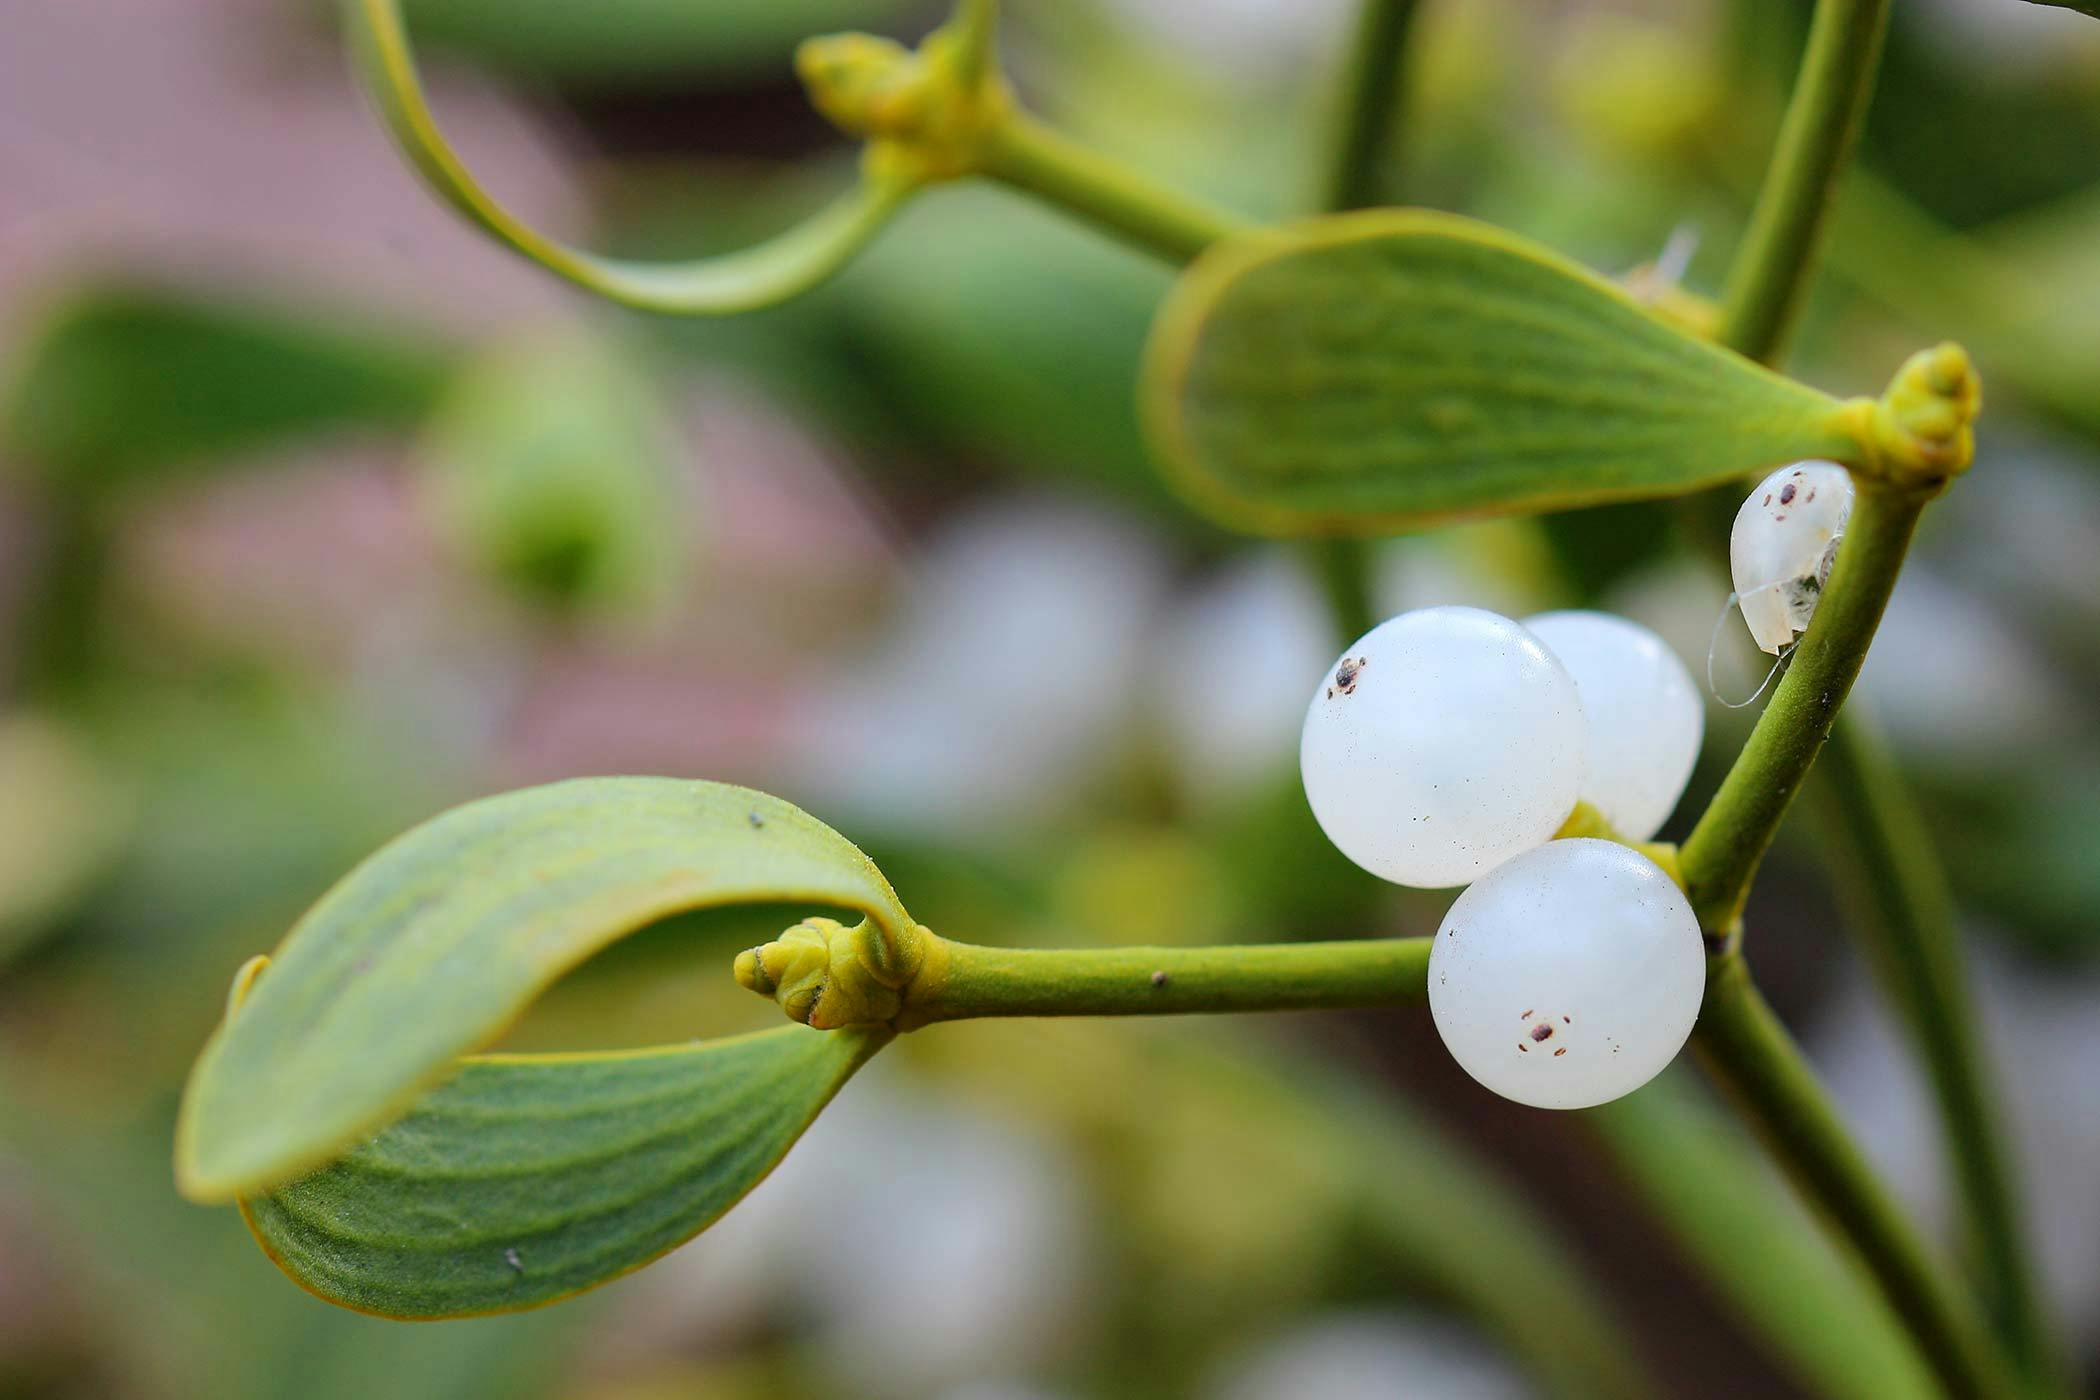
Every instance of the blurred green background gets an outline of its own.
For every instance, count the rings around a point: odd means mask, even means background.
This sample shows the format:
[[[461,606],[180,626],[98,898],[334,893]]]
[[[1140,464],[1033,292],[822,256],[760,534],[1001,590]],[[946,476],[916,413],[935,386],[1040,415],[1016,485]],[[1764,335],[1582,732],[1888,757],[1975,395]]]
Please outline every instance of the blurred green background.
[[[916,1035],[854,1083],[772,1181],[698,1243],[580,1301],[512,1319],[401,1326],[313,1301],[270,1268],[232,1212],[181,1203],[167,1167],[175,1099],[234,969],[380,840],[459,799],[574,773],[665,772],[753,783],[809,808],[867,848],[931,927],[980,942],[1184,942],[1432,931],[1445,898],[1378,885],[1326,847],[1297,794],[1294,740],[1307,686],[1339,645],[1298,555],[1213,532],[1173,503],[1143,461],[1130,398],[1138,346],[1169,272],[1004,190],[958,186],[923,197],[838,281],[787,307],[722,322],[651,321],[596,303],[478,239],[420,189],[352,91],[327,6],[291,0],[0,0],[0,1397],[79,1397],[1223,1397],[1626,1395],[1646,1372],[1666,1395],[1919,1394],[1914,1363],[1852,1274],[1680,1071],[1606,1115],[1546,1116],[1491,1099],[1451,1066],[1419,1012],[1191,1023],[955,1025]],[[1862,686],[1923,796],[1962,902],[2051,1292],[2089,1376],[2100,1345],[2100,614],[2100,22],[2011,0],[1901,3],[1858,172],[1847,184],[1795,369],[1833,392],[1873,392],[1908,349],[1949,336],[1976,354],[1991,396],[1975,472],[1934,511]],[[533,221],[602,248],[666,257],[734,245],[786,222],[846,179],[851,155],[801,100],[789,63],[796,39],[842,25],[914,38],[941,15],[915,0],[409,0],[442,120],[477,171]],[[1808,15],[1778,0],[1426,0],[1393,187],[1409,200],[1492,218],[1621,274],[1694,237],[1687,286],[1713,292],[1763,166]],[[1092,143],[1252,214],[1304,208],[1348,15],[1342,0],[1013,0],[1005,54],[1027,100]],[[1794,821],[1750,911],[1758,970],[1901,1194],[1956,1248],[1930,1103],[1846,943],[1806,813]],[[1625,506],[1381,544],[1383,605],[1609,606],[1657,627],[1698,671],[1722,599],[1660,506]],[[764,910],[673,921],[601,955],[514,1032],[519,1047],[640,1045],[770,1025],[778,1012],[732,985],[728,957],[799,914]],[[1716,704],[1693,813],[1748,722]],[[1761,671],[1730,633],[1716,664],[1724,692],[1746,694]]]

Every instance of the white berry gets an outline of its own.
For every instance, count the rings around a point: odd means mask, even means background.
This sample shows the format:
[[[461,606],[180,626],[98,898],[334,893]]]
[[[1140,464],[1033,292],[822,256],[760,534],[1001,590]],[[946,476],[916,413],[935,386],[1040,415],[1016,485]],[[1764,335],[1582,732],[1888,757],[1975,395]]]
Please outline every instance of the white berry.
[[[1458,896],[1437,933],[1428,968],[1431,1013],[1445,1045],[1470,1076],[1502,1096],[1536,1107],[1570,1109],[1607,1103],[1645,1084],[1675,1057],[1690,1033],[1703,997],[1705,955],[1696,919],[1684,895],[1650,859],[1627,847],[1598,838],[1554,840],[1495,869]]]
[[[1409,612],[1384,622],[1353,644],[1322,677],[1310,701],[1301,738],[1301,770],[1308,801],[1323,830],[1344,855],[1395,884],[1434,888],[1463,884],[1551,838],[1575,804],[1583,770],[1584,721],[1574,682],[1543,645],[1519,624],[1492,612],[1466,607],[1436,607]]]
[[[1777,470],[1760,483],[1741,506],[1732,528],[1730,550],[1732,579],[1745,622],[1759,648],[1778,655],[1807,627],[1833,562],[1851,507],[1854,487],[1846,469],[1830,462],[1803,461]]]
[[[1586,766],[1580,796],[1598,809],[1620,835],[1637,842],[1651,838],[1675,808],[1696,762],[1703,734],[1703,704],[1687,667],[1658,635],[1634,622],[1603,612],[1572,610],[1535,615],[1522,622],[1567,669],[1575,681],[1586,718]]]

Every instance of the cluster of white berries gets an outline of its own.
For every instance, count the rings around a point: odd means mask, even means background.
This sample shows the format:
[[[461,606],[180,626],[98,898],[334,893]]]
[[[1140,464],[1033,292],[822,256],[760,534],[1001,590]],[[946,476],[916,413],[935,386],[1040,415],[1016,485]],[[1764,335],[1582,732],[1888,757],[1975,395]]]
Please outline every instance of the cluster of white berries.
[[[1477,608],[1437,607],[1402,614],[1373,629],[1345,652],[1315,690],[1301,737],[1301,773],[1311,807],[1327,836],[1357,864],[1394,883],[1433,888],[1467,885],[1440,925],[1429,964],[1430,1009],[1445,1045],[1473,1078],[1506,1097],[1538,1107],[1579,1108],[1610,1101],[1641,1086],[1672,1061],[1688,1037],[1704,995],[1704,947],[1694,910],[1672,879],[1643,854],[1613,840],[1556,838],[1580,800],[1592,805],[1626,841],[1651,839],[1681,797],[1703,738],[1703,705],[1683,664],[1650,630],[1605,613],[1552,611],[1518,622]],[[1834,560],[1853,497],[1849,474],[1835,463],[1797,462],[1763,480],[1740,509],[1731,540],[1732,574],[1747,626],[1762,649],[1781,654],[1806,628]]]
[[[1581,798],[1631,841],[1651,837],[1675,805],[1698,753],[1703,723],[1701,701],[1683,665],[1653,633],[1623,619],[1595,612],[1549,612],[1521,623],[1477,608],[1439,607],[1401,614],[1356,641],[1322,680],[1309,707],[1301,742],[1301,771],[1311,807],[1330,839],[1359,865],[1395,883],[1433,888],[1471,883],[1443,919],[1430,957],[1429,1000],[1438,1031],[1461,1066],[1489,1089],[1536,1107],[1574,1108],[1602,1103],[1638,1088],[1674,1058],[1689,1034],[1703,995],[1704,953],[1697,922],[1682,892],[1650,859],[1623,845],[1598,839],[1553,839]]]
[[[1554,840],[1581,799],[1629,843],[1652,838],[1676,806],[1699,754],[1704,709],[1682,662],[1654,632],[1608,613],[1543,613],[1520,622],[1469,607],[1433,607],[1386,620],[1350,645],[1313,693],[1297,755],[1312,813],[1349,861],[1402,886],[1470,886],[1450,907],[1430,952],[1430,1011],[1453,1059],[1496,1094],[1541,1108],[1585,1108],[1631,1094],[1673,1060],[1693,1028],[1705,990],[1705,946],[1685,892],[1639,850],[1587,836]],[[1809,625],[1852,509],[1851,474],[1832,462],[1794,462],[1765,477],[1739,510],[1727,548],[1745,623],[1763,650],[1782,655]]]

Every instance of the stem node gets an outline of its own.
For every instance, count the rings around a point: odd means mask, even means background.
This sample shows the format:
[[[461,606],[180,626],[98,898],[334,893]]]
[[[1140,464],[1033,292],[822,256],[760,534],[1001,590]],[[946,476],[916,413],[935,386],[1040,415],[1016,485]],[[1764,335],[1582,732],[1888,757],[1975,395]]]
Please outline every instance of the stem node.
[[[1865,458],[1861,468],[1867,476],[1898,488],[1935,493],[1969,467],[1974,452],[1973,423],[1981,408],[1981,382],[1963,348],[1950,341],[1907,358],[1879,400],[1857,399],[1847,406]]]
[[[739,954],[733,967],[737,982],[748,990],[775,999],[790,1018],[818,1029],[894,1023],[906,1005],[906,989],[922,965],[932,934],[918,926],[899,957],[890,955],[874,922],[867,920],[849,927],[831,918],[811,917],[789,929],[776,940]]]
[[[1010,91],[983,51],[990,38],[968,11],[930,34],[915,51],[886,38],[860,33],[845,33],[809,39],[797,49],[796,68],[814,106],[840,130],[868,142],[865,158],[872,173],[922,184],[957,178],[980,170],[989,134],[1008,117],[1012,106]]]

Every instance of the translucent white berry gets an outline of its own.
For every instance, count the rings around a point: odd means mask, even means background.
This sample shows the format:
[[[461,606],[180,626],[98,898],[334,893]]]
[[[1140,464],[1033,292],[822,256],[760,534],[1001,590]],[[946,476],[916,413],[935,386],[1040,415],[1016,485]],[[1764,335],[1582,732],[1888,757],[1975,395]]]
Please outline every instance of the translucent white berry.
[[[1428,987],[1432,1015],[1444,1043],[1468,1075],[1503,1096],[1535,1107],[1573,1109],[1609,1102],[1643,1085],[1673,1059],[1688,1037],[1703,998],[1704,952],[1697,921],[1684,895],[1652,861],[1625,846],[1596,838],[1554,840],[1497,868],[1459,895],[1439,929],[1429,962]]]
[[[1806,629],[1827,578],[1851,507],[1853,490],[1849,472],[1834,463],[1805,460],[1774,472],[1755,488],[1738,512],[1731,533],[1731,573],[1745,622],[1760,649],[1777,655]]]
[[[1580,794],[1606,817],[1618,833],[1635,842],[1651,838],[1674,809],[1696,762],[1703,734],[1703,702],[1685,665],[1658,635],[1634,622],[1603,612],[1572,610],[1538,614],[1522,624],[1543,642],[1574,678],[1587,721],[1586,766]]]
[[[1301,772],[1310,806],[1329,839],[1357,864],[1395,883],[1432,888],[1465,883],[1551,838],[1573,809],[1583,770],[1584,721],[1574,682],[1558,661],[1525,628],[1498,614],[1468,607],[1437,607],[1405,613],[1376,627],[1349,648],[1314,689],[1301,737]]]

